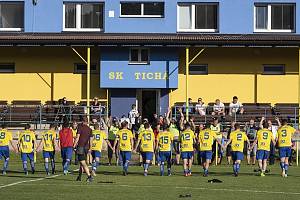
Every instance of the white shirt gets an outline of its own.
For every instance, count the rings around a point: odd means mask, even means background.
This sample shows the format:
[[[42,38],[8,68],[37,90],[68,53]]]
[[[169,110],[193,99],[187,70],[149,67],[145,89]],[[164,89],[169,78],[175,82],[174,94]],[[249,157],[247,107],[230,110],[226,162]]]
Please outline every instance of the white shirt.
[[[135,109],[133,109],[129,112],[128,117],[129,115],[129,120],[131,124],[135,124],[135,118],[138,117],[138,111]]]
[[[213,111],[218,112],[222,111],[222,109],[223,111],[225,107],[223,103],[221,101],[219,105],[215,104],[214,103],[213,110]]]
[[[235,103],[231,102],[229,106],[231,108],[231,112],[233,113],[237,113],[235,112],[239,111],[240,108],[243,107],[242,103],[239,102]]]
[[[268,128],[273,134],[273,135],[274,140],[277,136],[277,134],[278,126],[273,125],[269,128]]]
[[[203,116],[206,112],[206,106],[203,102],[202,104],[197,104],[196,103],[195,108],[199,113],[200,111],[202,115],[203,113]]]

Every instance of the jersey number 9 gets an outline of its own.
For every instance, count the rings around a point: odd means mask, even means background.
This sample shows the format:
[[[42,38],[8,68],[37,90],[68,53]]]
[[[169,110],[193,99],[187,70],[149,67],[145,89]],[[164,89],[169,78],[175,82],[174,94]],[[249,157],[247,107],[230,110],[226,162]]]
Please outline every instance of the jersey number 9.
[[[0,139],[5,139],[5,132],[1,132],[0,135]]]

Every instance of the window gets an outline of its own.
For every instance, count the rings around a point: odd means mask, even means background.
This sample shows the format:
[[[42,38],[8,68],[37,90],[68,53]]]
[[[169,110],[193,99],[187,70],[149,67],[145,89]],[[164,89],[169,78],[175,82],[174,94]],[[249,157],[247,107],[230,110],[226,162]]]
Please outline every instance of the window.
[[[129,59],[129,64],[149,64],[150,60],[149,62],[149,56],[150,58],[149,53],[150,55],[149,49],[141,48],[132,48],[131,50],[130,48]]]
[[[22,2],[1,2],[0,5],[0,30],[3,31],[22,31],[24,28],[24,3]]]
[[[254,28],[255,32],[294,32],[295,30],[295,5],[293,4],[259,4],[255,5],[255,18],[254,23],[255,21],[255,26]]]
[[[189,68],[189,74],[192,75],[207,75],[208,73],[208,65],[206,64],[201,64],[199,65],[190,65]]]
[[[263,73],[261,74],[268,75],[284,75],[285,73],[285,65],[263,65]]]
[[[212,4],[194,4],[188,5],[184,4],[182,5],[178,5],[178,31],[187,32],[217,32],[218,30],[218,4],[210,3]]]
[[[84,3],[80,4],[72,3],[65,3],[64,6],[64,31],[103,31],[104,11],[103,4],[95,3]]]
[[[147,2],[143,3],[135,2],[121,2],[120,6],[121,10],[120,17],[164,17],[164,2]]]
[[[74,73],[77,74],[86,74],[87,72],[87,65],[83,63],[75,63],[74,66]],[[92,74],[97,74],[98,72],[97,64],[92,64],[91,63],[90,68]]]
[[[0,73],[15,73],[15,64],[13,63],[0,63]]]

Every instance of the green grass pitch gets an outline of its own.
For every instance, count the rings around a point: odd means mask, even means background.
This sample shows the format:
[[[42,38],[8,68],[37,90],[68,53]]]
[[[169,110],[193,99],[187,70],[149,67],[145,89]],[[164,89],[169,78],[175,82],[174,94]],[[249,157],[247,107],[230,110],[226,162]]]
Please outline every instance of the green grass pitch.
[[[86,183],[84,178],[81,183],[75,181],[77,172],[64,176],[61,171],[61,164],[57,162],[57,174],[46,178],[40,153],[38,156],[37,173],[33,175],[29,174],[28,176],[23,175],[21,162],[18,156],[13,155],[10,162],[10,172],[4,176],[0,175],[0,187],[1,199],[15,199],[13,200],[23,199],[37,200],[70,199],[74,200],[81,199],[118,199],[122,200],[137,199],[204,199],[209,200],[220,199],[224,200],[227,199],[236,200],[240,199],[271,200],[300,200],[300,167],[293,166],[289,168],[289,178],[281,178],[279,164],[269,167],[271,171],[266,177],[260,177],[253,171],[256,166],[248,166],[242,163],[240,177],[232,177],[232,167],[227,165],[214,166],[210,168],[210,177],[202,177],[202,170],[200,166],[193,166],[193,177],[184,177],[182,173],[182,166],[173,166],[173,175],[170,177],[159,177],[159,167],[155,166],[150,168],[149,176],[144,177],[142,167],[138,166],[130,166],[129,171],[129,175],[125,177],[121,175],[121,167],[101,165],[98,169],[97,175],[93,183]],[[216,178],[223,181],[223,183],[207,183],[211,178]],[[79,167],[71,164],[71,169],[74,170]],[[185,197],[185,195],[191,195],[191,197]]]

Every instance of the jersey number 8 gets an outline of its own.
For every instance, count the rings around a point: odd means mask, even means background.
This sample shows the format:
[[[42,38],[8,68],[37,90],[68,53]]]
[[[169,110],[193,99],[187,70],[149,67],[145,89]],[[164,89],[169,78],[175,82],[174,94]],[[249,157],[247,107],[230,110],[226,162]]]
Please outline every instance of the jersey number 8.
[[[5,132],[1,132],[0,135],[0,139],[5,139]]]

